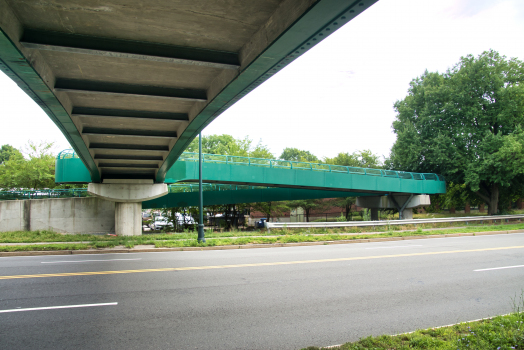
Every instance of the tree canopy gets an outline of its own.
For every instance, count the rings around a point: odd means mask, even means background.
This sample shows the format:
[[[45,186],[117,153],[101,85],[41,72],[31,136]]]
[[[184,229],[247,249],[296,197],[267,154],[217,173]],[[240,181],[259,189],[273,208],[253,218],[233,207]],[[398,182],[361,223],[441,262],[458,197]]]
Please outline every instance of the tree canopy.
[[[247,136],[243,139],[235,139],[232,135],[223,134],[221,135],[216,135],[202,136],[202,153],[226,155],[252,157],[270,159],[275,157],[269,150],[267,146],[262,144],[260,140],[257,145],[253,145],[253,141]],[[186,150],[188,152],[199,152],[198,143],[198,138],[195,138],[191,143]]]
[[[382,166],[378,155],[373,154],[370,150],[364,150],[360,151],[356,151],[352,153],[339,153],[336,157],[332,158],[324,158],[324,162],[327,164],[341,165],[346,166],[356,167],[371,168],[381,168]]]
[[[13,152],[9,159],[0,165],[0,188],[5,190],[28,189],[35,189],[52,188],[56,187],[55,180],[55,156],[52,152],[53,143],[46,143],[36,144],[29,142],[25,151],[26,157],[19,151]]]
[[[0,149],[0,164],[1,164],[8,160],[13,155],[21,155],[20,151],[12,146],[8,144],[4,144],[6,145],[2,145]]]
[[[524,120],[524,63],[516,59],[509,59],[492,50],[484,52],[477,57],[470,55],[461,58],[460,62],[443,74],[428,71],[411,82],[407,97],[394,105],[397,115],[392,127],[397,137],[388,162],[388,167],[400,170],[423,172],[435,172],[444,175],[447,181],[464,185],[488,205],[488,214],[494,214],[498,212],[499,191],[522,191],[522,183],[524,172],[524,132],[522,128]]]
[[[295,148],[291,148],[287,147],[289,148],[285,148],[279,158],[283,160],[291,161],[308,162],[315,162],[320,163],[320,160],[314,155],[308,151],[302,150]]]

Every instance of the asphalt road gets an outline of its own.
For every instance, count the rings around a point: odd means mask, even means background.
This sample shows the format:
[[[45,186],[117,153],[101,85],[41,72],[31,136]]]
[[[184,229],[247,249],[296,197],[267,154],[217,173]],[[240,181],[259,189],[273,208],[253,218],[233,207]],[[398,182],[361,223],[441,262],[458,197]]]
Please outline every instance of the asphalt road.
[[[153,253],[19,257],[0,258],[0,349],[299,349],[310,345],[329,346],[371,335],[393,334],[512,312],[512,298],[524,291],[524,234],[499,235],[301,247]]]

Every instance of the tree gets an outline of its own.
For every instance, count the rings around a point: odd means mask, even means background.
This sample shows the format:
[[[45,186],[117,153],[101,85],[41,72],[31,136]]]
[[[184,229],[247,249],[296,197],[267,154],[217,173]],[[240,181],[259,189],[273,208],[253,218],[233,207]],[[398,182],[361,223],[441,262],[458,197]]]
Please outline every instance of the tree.
[[[271,201],[267,202],[263,202],[251,203],[251,210],[262,212],[266,217],[268,222],[273,214],[277,215],[281,215],[281,214],[289,209],[285,202],[278,202]]]
[[[10,156],[14,155],[16,154],[21,155],[20,151],[12,146],[8,144],[4,144],[0,149],[0,164],[4,163],[5,161],[9,160]]]
[[[447,181],[457,184],[464,184],[480,199],[488,205],[488,214],[492,215],[498,213],[498,203],[501,192],[522,192],[522,182],[524,178],[524,134],[522,127],[524,120],[524,63],[516,59],[507,59],[493,50],[484,52],[476,58],[471,55],[461,58],[460,62],[443,74],[426,72],[411,82],[407,97],[394,105],[397,115],[392,127],[397,137],[386,166],[398,170],[439,173],[445,176]]]
[[[293,200],[288,202],[288,206],[293,209],[296,208],[301,207],[304,211],[306,218],[306,222],[309,222],[309,219],[313,211],[322,211],[331,206],[330,202],[323,199],[307,199],[305,200]]]
[[[335,198],[330,201],[332,206],[344,209],[346,221],[347,221],[351,220],[352,216],[352,210],[353,206],[356,202],[356,197],[343,197],[341,198]]]
[[[354,167],[373,168],[382,168],[383,166],[380,161],[379,156],[372,153],[371,150],[364,150],[360,151],[356,151],[352,153],[339,153],[336,157],[332,158],[324,158],[324,163],[329,164],[348,166]]]
[[[55,181],[55,155],[52,154],[53,143],[45,143],[35,144],[29,141],[25,151],[27,158],[24,157],[21,152],[13,153],[8,160],[0,165],[0,188],[7,190],[24,189],[36,189],[53,188],[56,186]]]
[[[312,154],[308,151],[302,150],[300,150],[296,148],[291,148],[287,147],[289,148],[285,148],[279,158],[283,160],[291,161],[306,162],[320,162],[320,161],[316,156]]]
[[[243,139],[236,139],[230,135],[225,134],[221,135],[216,135],[202,136],[202,153],[214,154],[250,157],[271,159],[275,158],[266,145],[263,145],[261,139],[256,146],[253,146],[253,141],[247,136]],[[199,152],[198,142],[198,138],[195,138],[191,143],[186,150],[188,152]]]

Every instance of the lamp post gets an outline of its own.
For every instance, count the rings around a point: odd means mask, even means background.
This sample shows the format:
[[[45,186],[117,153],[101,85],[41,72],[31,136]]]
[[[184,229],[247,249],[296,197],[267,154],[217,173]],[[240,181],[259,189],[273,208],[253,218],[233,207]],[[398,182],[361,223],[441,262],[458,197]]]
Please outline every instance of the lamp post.
[[[205,243],[204,227],[203,218],[203,196],[202,173],[202,136],[200,131],[199,136],[199,213],[198,236],[198,242]]]

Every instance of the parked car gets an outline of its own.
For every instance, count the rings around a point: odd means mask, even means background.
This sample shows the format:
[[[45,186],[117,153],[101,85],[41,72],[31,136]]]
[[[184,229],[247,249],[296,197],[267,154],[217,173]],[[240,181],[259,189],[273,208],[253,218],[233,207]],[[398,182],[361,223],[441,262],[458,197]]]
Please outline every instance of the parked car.
[[[161,230],[167,227],[171,228],[175,227],[174,226],[172,222],[168,222],[167,218],[160,216],[156,216],[152,222],[150,224],[151,229],[154,230]]]
[[[178,225],[182,225],[187,224],[194,225],[195,223],[195,221],[193,217],[189,215],[186,214],[186,215],[179,213],[175,213]]]

